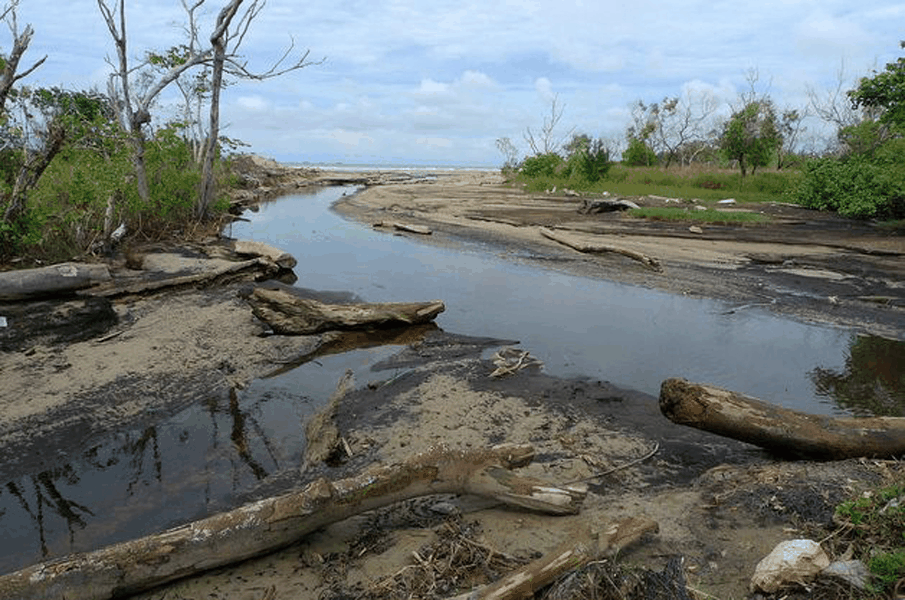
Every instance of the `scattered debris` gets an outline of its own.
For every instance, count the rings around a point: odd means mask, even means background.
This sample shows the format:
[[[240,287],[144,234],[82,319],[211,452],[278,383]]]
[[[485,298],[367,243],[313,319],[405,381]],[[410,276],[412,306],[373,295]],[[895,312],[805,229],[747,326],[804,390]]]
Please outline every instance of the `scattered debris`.
[[[830,562],[826,554],[817,542],[805,539],[797,539],[782,542],[776,546],[772,552],[757,565],[751,582],[753,591],[760,590],[767,593],[774,593],[784,586],[795,583],[803,585],[811,581],[824,569],[829,566]]]
[[[543,362],[535,357],[532,357],[528,351],[507,347],[496,352],[492,359],[497,368],[491,373],[490,377],[502,377],[514,374],[521,370],[529,368],[534,368],[539,369],[543,367]]]

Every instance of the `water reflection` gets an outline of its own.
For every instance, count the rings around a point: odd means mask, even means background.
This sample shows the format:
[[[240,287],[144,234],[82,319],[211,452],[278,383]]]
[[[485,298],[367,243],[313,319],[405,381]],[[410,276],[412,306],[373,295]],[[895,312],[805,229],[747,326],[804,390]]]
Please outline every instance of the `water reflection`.
[[[838,405],[858,416],[878,415],[883,416],[905,417],[905,342],[870,336],[853,336],[848,350],[843,370],[819,367],[811,371],[811,376],[818,393],[831,399]]]

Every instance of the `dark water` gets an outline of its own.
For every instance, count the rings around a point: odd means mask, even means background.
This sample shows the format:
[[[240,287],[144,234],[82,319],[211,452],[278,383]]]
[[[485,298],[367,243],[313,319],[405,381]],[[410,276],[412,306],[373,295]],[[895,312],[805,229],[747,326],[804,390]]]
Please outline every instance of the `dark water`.
[[[458,251],[440,249],[342,220],[327,209],[346,189],[329,189],[310,196],[289,197],[248,215],[250,222],[233,225],[231,235],[268,242],[296,255],[300,287],[353,292],[369,301],[444,299],[448,307],[437,323],[452,333],[514,339],[544,361],[549,374],[592,376],[656,395],[663,378],[674,376],[720,385],[796,409],[825,414],[851,411],[859,414],[905,406],[905,343],[853,336],[849,331],[798,323],[751,308],[728,314],[732,306],[712,301],[689,299],[634,287],[569,276],[498,254],[491,248],[471,244]],[[273,378],[253,382],[246,390],[198,399],[197,405],[141,429],[114,432],[61,459],[43,472],[14,474],[0,485],[0,574],[46,558],[97,547],[157,531],[232,506],[244,494],[267,480],[294,481],[303,448],[301,424],[328,399],[341,373],[352,367],[361,385],[369,379],[369,368],[399,349],[390,345],[321,357]]]

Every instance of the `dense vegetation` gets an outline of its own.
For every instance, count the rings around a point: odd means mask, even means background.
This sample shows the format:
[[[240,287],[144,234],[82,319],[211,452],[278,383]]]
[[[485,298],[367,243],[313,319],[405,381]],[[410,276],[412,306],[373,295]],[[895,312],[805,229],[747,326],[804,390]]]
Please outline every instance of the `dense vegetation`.
[[[768,96],[755,94],[756,76],[748,78],[752,89],[740,95],[737,105],[723,121],[713,118],[717,108],[710,97],[666,98],[652,105],[639,101],[632,106],[633,122],[627,129],[620,162],[607,167],[601,162],[616,154],[614,141],[595,140],[584,134],[574,135],[568,143],[557,142],[555,128],[562,114],[554,99],[550,117],[545,120],[538,136],[529,129],[525,137],[534,153],[518,161],[515,145],[506,137],[496,143],[507,158],[503,169],[533,191],[571,190],[628,195],[652,194],[691,199],[713,200],[731,197],[739,201],[790,201],[810,208],[833,211],[847,217],[891,220],[905,218],[905,56],[878,73],[862,78],[857,86],[830,106],[812,98],[814,112],[836,127],[836,136],[823,152],[807,154],[795,151],[805,110],[779,110]],[[593,175],[581,166],[592,144],[595,150]]]
[[[308,66],[307,52],[281,69],[280,61],[264,72],[252,72],[238,50],[261,6],[255,3],[240,11],[241,0],[229,0],[220,11],[213,32],[207,37],[199,32],[198,13],[206,0],[184,3],[187,43],[160,51],[148,50],[136,64],[131,61],[127,38],[124,0],[98,0],[98,7],[110,33],[117,55],[106,93],[52,88],[32,88],[21,82],[43,64],[46,56],[28,67],[20,65],[34,33],[30,25],[20,31],[16,20],[17,0],[10,0],[0,13],[12,36],[9,52],[0,53],[0,263],[8,261],[23,265],[26,256],[36,262],[63,260],[80,255],[106,253],[125,236],[144,240],[186,235],[203,228],[215,227],[227,204],[219,191],[228,174],[220,153],[236,143],[219,135],[219,97],[227,77],[263,80]],[[152,115],[162,92],[172,85],[180,91],[183,100],[175,115]]]

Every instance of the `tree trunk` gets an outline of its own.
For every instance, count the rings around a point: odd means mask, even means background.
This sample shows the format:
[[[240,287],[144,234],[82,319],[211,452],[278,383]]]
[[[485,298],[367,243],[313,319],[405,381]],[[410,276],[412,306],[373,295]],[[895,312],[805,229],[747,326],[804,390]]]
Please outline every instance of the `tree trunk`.
[[[279,549],[328,524],[405,499],[432,494],[465,493],[481,495],[508,504],[556,514],[572,514],[577,512],[587,492],[584,487],[559,488],[539,481],[517,477],[506,469],[525,465],[534,458],[531,446],[506,445],[484,450],[459,451],[441,448],[417,455],[404,463],[372,470],[359,476],[334,482],[321,479],[311,483],[302,490],[263,500],[161,533],[94,551],[40,564],[0,577],[0,598],[22,600],[99,600],[132,594],[187,576]]]
[[[883,417],[863,418],[818,416],[787,409],[766,403],[757,399],[720,388],[692,383],[682,379],[668,379],[662,383],[659,401],[661,412],[672,421],[756,445],[782,455],[823,460],[838,460],[856,457],[890,458],[905,455],[905,418]]]
[[[0,272],[0,300],[18,300],[66,294],[112,280],[106,265],[98,264],[63,263],[47,267],[14,271]]]
[[[656,259],[635,251],[605,244],[587,244],[579,241],[553,230],[546,228],[541,228],[540,232],[542,236],[567,246],[582,253],[602,253],[607,252],[616,253],[628,257],[641,263],[647,268],[656,271],[662,271],[659,261]]]
[[[270,326],[275,333],[286,335],[308,335],[333,330],[343,330],[370,327],[379,327],[420,324],[434,320],[436,316],[445,310],[445,305],[440,300],[423,303],[330,304],[321,303],[315,300],[300,297],[279,289],[268,289],[257,287],[248,299],[256,316]]]

